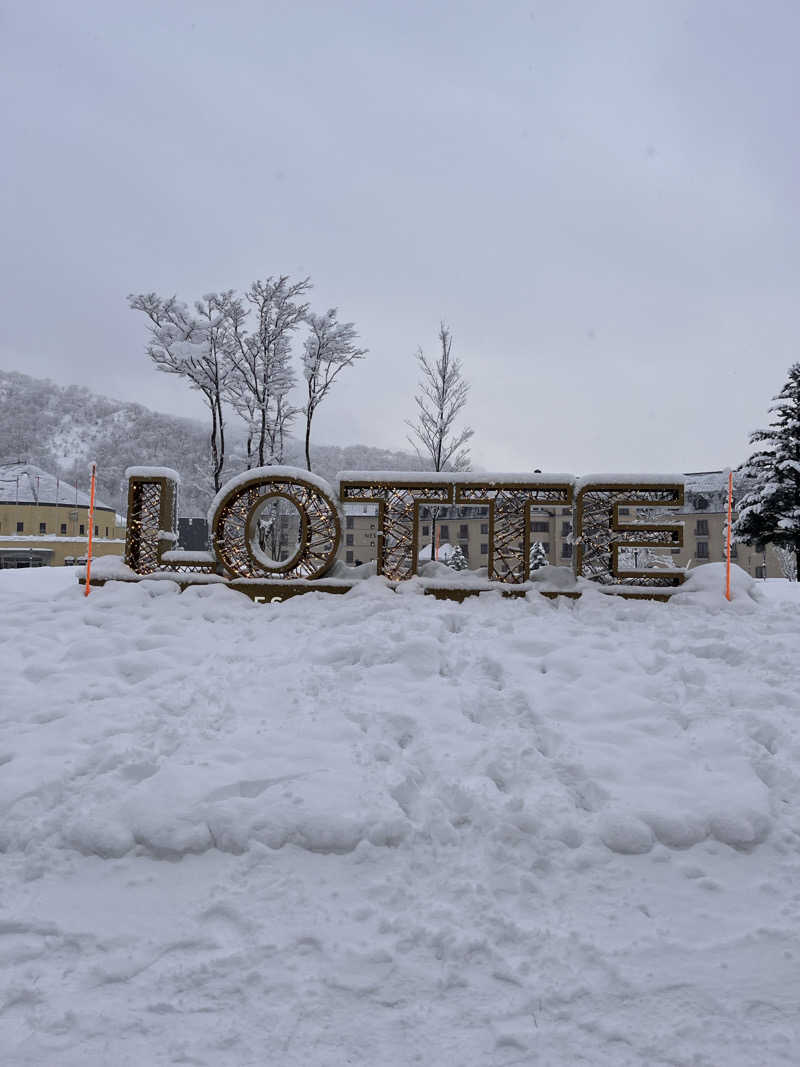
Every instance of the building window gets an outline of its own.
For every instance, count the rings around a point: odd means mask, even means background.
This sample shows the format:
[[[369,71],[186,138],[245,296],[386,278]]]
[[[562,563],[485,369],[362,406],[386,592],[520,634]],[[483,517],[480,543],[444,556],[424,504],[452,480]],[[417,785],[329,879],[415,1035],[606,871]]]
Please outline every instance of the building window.
[[[545,551],[545,553],[549,554],[550,550],[550,543],[548,542],[541,542],[543,550]]]
[[[461,524],[459,528],[459,539],[467,539],[469,535],[468,532],[468,526],[465,524]]]
[[[709,547],[707,541],[698,541],[696,547],[696,554],[697,558],[705,559],[709,558]]]
[[[531,523],[531,528],[533,532],[549,532],[549,522],[545,521],[535,521]]]
[[[631,510],[627,507],[620,507],[618,510],[620,515],[629,515]]]
[[[425,536],[429,536],[430,534],[430,526],[428,525],[423,525],[422,530],[422,535]]]
[[[731,558],[737,558],[738,556],[737,546],[736,543],[731,543]]]
[[[353,563],[353,552],[351,551],[347,551],[346,554],[346,562],[349,563]]]
[[[572,509],[570,508],[562,508],[560,512],[564,515],[568,515],[572,513]]]
[[[695,535],[700,536],[707,537],[709,532],[707,519],[697,519],[696,522]]]
[[[565,537],[572,533],[572,526],[571,522],[565,521],[562,524],[562,536]]]
[[[449,526],[445,524],[440,526],[440,534],[442,539],[447,540],[449,539]]]
[[[573,553],[573,548],[572,544],[568,542],[563,542],[562,547],[561,554],[562,558],[571,558]]]
[[[99,526],[95,524],[94,529],[94,535],[95,537],[99,536]]]
[[[354,516],[346,516],[346,529],[354,529]]]
[[[80,524],[79,529],[79,534],[83,536],[84,534],[85,536],[85,528],[84,524]]]
[[[488,543],[481,543],[480,548],[480,552],[483,556],[488,554]]]
[[[460,548],[464,556],[468,561],[469,557],[469,547],[468,542],[460,542]]]
[[[105,537],[108,538],[109,536],[109,528],[107,525],[105,528]]]
[[[47,526],[46,522],[40,522],[39,527],[39,533],[42,534],[46,534],[47,532]]]
[[[61,523],[60,526],[60,534],[62,535],[66,535],[67,533],[67,524],[65,523]]]
[[[489,529],[488,523],[482,523],[480,527],[480,531],[481,535],[488,535]]]
[[[346,543],[349,547],[350,546],[354,545],[354,535],[350,533],[346,535]]]
[[[19,533],[23,533],[24,531],[24,523],[18,521],[16,524],[16,532]]]

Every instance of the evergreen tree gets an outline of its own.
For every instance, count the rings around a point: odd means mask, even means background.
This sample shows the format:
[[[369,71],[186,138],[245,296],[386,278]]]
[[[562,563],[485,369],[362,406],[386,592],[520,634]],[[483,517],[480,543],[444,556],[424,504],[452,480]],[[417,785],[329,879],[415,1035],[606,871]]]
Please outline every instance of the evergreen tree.
[[[733,527],[735,538],[750,545],[756,542],[769,543],[793,553],[796,564],[796,573],[800,573],[800,362],[792,365],[787,382],[769,410],[775,414],[768,430],[758,430],[751,435],[751,443],[762,442],[765,447],[754,453],[740,468],[751,487],[738,504],[738,517]]]
[[[537,541],[532,544],[530,549],[529,564],[530,573],[548,564],[548,558],[543,545],[541,542]]]
[[[468,569],[469,565],[460,546],[456,545],[454,548],[447,561],[447,566],[448,566],[456,571],[461,571]]]

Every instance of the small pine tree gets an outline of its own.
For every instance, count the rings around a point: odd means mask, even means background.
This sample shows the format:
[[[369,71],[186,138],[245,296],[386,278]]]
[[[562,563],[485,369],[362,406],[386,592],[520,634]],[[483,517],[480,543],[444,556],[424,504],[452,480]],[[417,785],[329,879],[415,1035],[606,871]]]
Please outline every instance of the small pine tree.
[[[461,571],[468,569],[469,565],[460,546],[456,545],[447,561],[447,566],[456,571]]]
[[[543,544],[537,541],[532,544],[530,549],[529,564],[530,573],[548,564],[548,557]]]
[[[749,544],[756,542],[770,543],[793,554],[795,558],[795,573],[800,574],[800,362],[791,365],[787,382],[776,397],[770,411],[775,415],[768,430],[758,430],[751,435],[751,443],[763,442],[766,446],[752,455],[740,469],[751,487],[738,504],[738,516],[732,530],[737,540]]]

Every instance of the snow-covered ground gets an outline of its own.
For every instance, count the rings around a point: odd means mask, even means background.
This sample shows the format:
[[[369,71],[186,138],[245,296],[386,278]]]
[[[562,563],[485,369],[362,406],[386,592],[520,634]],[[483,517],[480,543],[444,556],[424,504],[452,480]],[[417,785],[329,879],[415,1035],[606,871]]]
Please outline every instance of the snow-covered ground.
[[[800,586],[736,577],[733,604],[722,601],[718,569],[710,565],[670,604],[616,600],[597,593],[579,601],[505,600],[493,593],[456,605],[366,580],[347,596],[308,595],[260,606],[218,585],[177,592],[170,581],[109,585],[84,598],[68,569],[0,573],[0,1060],[15,1067],[345,1065],[681,1065],[729,1067],[799,1063],[800,1005]]]

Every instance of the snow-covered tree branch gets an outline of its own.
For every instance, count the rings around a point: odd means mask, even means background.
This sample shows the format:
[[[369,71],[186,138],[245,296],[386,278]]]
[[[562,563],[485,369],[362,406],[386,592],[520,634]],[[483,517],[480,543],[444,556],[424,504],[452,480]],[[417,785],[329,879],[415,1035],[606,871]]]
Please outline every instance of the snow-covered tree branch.
[[[291,363],[291,340],[294,333],[307,316],[309,305],[301,299],[312,286],[309,277],[293,283],[286,274],[276,278],[255,281],[245,294],[255,316],[253,329],[248,334],[243,323],[235,330],[235,348],[233,359],[236,373],[230,400],[248,427],[248,467],[257,454],[257,465],[282,462],[288,427],[299,410],[288,402],[288,394],[297,381]]]
[[[147,353],[159,370],[186,378],[192,387],[200,391],[210,411],[212,424],[210,438],[212,474],[215,490],[219,490],[225,459],[225,442],[223,404],[233,368],[234,331],[233,324],[241,312],[241,303],[230,290],[220,293],[211,293],[195,303],[193,312],[186,304],[175,297],[163,298],[154,293],[130,294],[128,300],[131,308],[143,312],[150,321],[150,340],[147,346]]]
[[[337,321],[337,309],[332,308],[322,315],[308,314],[309,333],[305,342],[303,356],[303,371],[307,388],[307,399],[303,410],[306,416],[305,439],[305,453],[307,468],[311,472],[310,441],[312,420],[316,410],[328,394],[335,380],[342,371],[366,355],[368,349],[357,347],[357,333],[353,323],[341,323]]]

